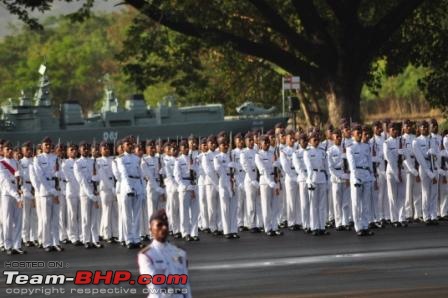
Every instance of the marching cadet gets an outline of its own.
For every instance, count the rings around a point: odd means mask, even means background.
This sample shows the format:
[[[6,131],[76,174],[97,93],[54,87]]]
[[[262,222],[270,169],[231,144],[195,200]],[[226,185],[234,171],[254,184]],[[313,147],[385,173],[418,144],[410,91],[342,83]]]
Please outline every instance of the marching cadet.
[[[304,152],[304,161],[307,171],[307,178],[306,182],[309,190],[310,208],[310,225],[313,235],[327,235],[330,233],[325,230],[325,226],[328,212],[327,195],[327,178],[328,172],[327,168],[326,153],[323,149],[319,148],[320,138],[318,131],[310,134],[310,148]]]
[[[286,131],[286,145],[280,152],[280,161],[285,177],[284,183],[285,187],[286,219],[290,230],[295,231],[300,230],[301,225],[300,200],[298,193],[298,187],[297,174],[293,162],[294,145],[295,141],[294,136],[294,131]]]
[[[117,167],[120,178],[120,191],[123,195],[122,212],[123,238],[128,249],[137,248],[141,246],[139,232],[141,212],[142,201],[145,194],[140,164],[140,158],[133,153],[133,141],[131,137],[127,137],[122,141],[123,154],[117,161]]]
[[[371,204],[373,175],[372,162],[370,147],[368,144],[361,142],[362,136],[362,129],[361,125],[357,125],[352,129],[353,143],[347,149],[347,159],[350,171],[351,195],[352,210],[355,230],[358,236],[369,236],[374,234],[369,229],[370,210]]]
[[[23,209],[22,232],[22,238],[24,243],[26,247],[34,246],[37,241],[37,217],[35,199],[33,195],[34,190],[31,184],[30,175],[30,169],[32,166],[33,159],[32,154],[31,142],[25,142],[22,146],[22,152],[23,158],[19,160],[19,169],[21,184],[21,189],[22,193],[21,196],[23,200]]]
[[[66,191],[66,179],[62,176],[62,172],[60,170],[63,162],[65,158],[65,153],[66,149],[64,145],[59,142],[54,149],[54,153],[57,157],[56,164],[58,176],[56,177],[57,181],[56,185],[56,189],[59,193],[59,238],[61,243],[65,244],[69,243],[67,231],[68,231],[67,224],[68,219],[67,218],[67,214]]]
[[[79,184],[80,190],[81,222],[82,240],[85,248],[88,249],[93,247],[102,248],[102,246],[99,242],[99,231],[97,217],[98,216],[99,202],[97,191],[94,187],[94,182],[96,182],[98,178],[94,174],[95,161],[89,157],[90,148],[90,144],[82,141],[79,145],[79,150],[81,157],[76,160],[74,164],[74,169],[73,169],[75,177]]]
[[[262,219],[265,232],[268,236],[283,235],[282,231],[278,230],[277,220],[277,216],[280,205],[279,192],[280,192],[279,185],[274,179],[274,167],[279,166],[278,161],[275,161],[274,154],[273,152],[269,150],[270,144],[269,136],[265,135],[260,138],[261,143],[261,147],[255,156],[255,163],[260,174],[260,191],[262,214]]]
[[[405,215],[407,221],[418,220],[422,217],[421,188],[420,179],[418,171],[418,163],[415,157],[414,152],[412,148],[412,144],[416,137],[412,130],[412,124],[410,120],[405,120],[403,124],[403,138],[405,146],[404,147],[404,162],[403,162],[405,169]]]
[[[207,146],[209,150],[206,155],[203,155],[201,161],[201,166],[205,173],[206,196],[207,202],[207,211],[209,218],[209,226],[214,236],[222,235],[222,228],[220,208],[219,202],[218,185],[219,183],[217,174],[214,168],[213,160],[216,154],[217,144],[215,136],[212,135],[207,138]]]
[[[350,230],[349,222],[350,214],[350,194],[350,176],[343,171],[342,146],[341,148],[342,136],[340,129],[335,129],[332,133],[333,145],[327,150],[328,162],[328,167],[330,175],[333,206],[334,210],[335,225],[336,231]]]
[[[96,170],[99,184],[98,187],[99,194],[101,201],[101,226],[100,233],[109,244],[117,241],[118,231],[118,225],[117,220],[118,212],[116,192],[114,182],[114,177],[112,169],[112,164],[113,160],[110,154],[109,144],[104,141],[99,144],[99,152],[102,156],[96,159]]]
[[[198,194],[199,204],[199,226],[203,232],[210,233],[211,231],[209,227],[209,220],[207,204],[206,185],[205,181],[206,177],[205,170],[203,169],[201,160],[206,157],[208,149],[207,144],[207,139],[203,137],[200,141],[200,152],[197,157],[198,162],[197,167],[198,173],[197,171],[198,183],[197,190]]]
[[[148,214],[152,214],[158,210],[161,209],[160,202],[161,195],[165,194],[164,193],[164,189],[160,186],[159,165],[159,158],[155,156],[156,152],[155,140],[148,140],[146,143],[146,154],[141,160],[141,167],[143,176],[146,182],[147,211]]]
[[[247,212],[246,197],[244,187],[244,180],[245,174],[242,168],[241,163],[241,156],[244,149],[244,141],[242,136],[239,132],[234,138],[235,147],[230,153],[231,158],[230,160],[234,162],[235,166],[234,173],[235,171],[235,192],[237,203],[237,219],[238,231],[240,232],[249,230],[248,228],[249,224],[248,221]]]
[[[230,161],[228,153],[229,145],[226,135],[218,139],[219,149],[220,152],[214,156],[213,165],[219,179],[218,189],[221,213],[221,217],[224,235],[225,239],[235,239],[239,238],[237,220],[237,199],[235,193],[235,187],[233,179],[234,179],[232,171],[235,169],[235,163]]]
[[[310,224],[310,208],[309,193],[308,188],[306,184],[307,176],[307,170],[303,159],[304,153],[307,149],[308,145],[308,139],[307,134],[303,133],[299,135],[298,142],[299,147],[293,154],[292,160],[293,162],[294,168],[297,174],[297,180],[299,188],[298,194],[300,201],[300,207],[302,226],[304,233],[311,233]]]
[[[116,155],[112,162],[112,172],[116,181],[115,185],[117,201],[118,225],[118,240],[122,246],[126,246],[124,235],[124,229],[123,218],[124,216],[123,205],[125,194],[121,190],[121,176],[118,167],[118,161],[123,155],[122,140],[118,140],[115,149]]]
[[[421,179],[422,191],[422,209],[423,219],[426,223],[428,225],[438,224],[437,219],[437,213],[438,205],[437,207],[438,185],[438,170],[436,161],[438,150],[435,141],[429,133],[429,125],[427,121],[422,121],[419,126],[420,130],[420,136],[413,141],[413,148],[415,156],[419,164],[419,175]]]
[[[178,153],[176,145],[167,143],[165,146],[164,167],[164,171],[165,181],[167,196],[167,207],[168,217],[171,223],[171,230],[175,238],[182,238],[179,208],[179,199],[178,186],[175,179],[174,174],[174,169],[175,161],[177,157]]]
[[[440,184],[439,194],[440,206],[440,217],[446,220],[448,219],[448,160],[448,132],[446,129],[441,136],[443,136],[441,145],[441,149],[440,158],[441,162],[439,172],[442,181]]]
[[[431,141],[434,142],[435,148],[434,146],[435,154],[433,155],[435,166],[436,164],[438,179],[438,189],[437,204],[438,204],[437,208],[438,218],[441,218],[441,212],[443,208],[445,213],[448,207],[444,205],[444,200],[442,200],[442,196],[441,189],[443,189],[443,184],[446,184],[446,177],[444,176],[444,172],[441,168],[441,162],[442,158],[441,154],[442,150],[441,149],[443,144],[442,137],[438,132],[438,125],[437,120],[433,118],[430,121],[430,133]]]
[[[139,274],[153,276],[158,274],[162,274],[166,276],[175,275],[175,276],[188,275],[186,252],[167,242],[169,227],[168,218],[164,210],[162,209],[151,215],[149,223],[150,233],[153,239],[151,243],[139,252],[138,256]],[[191,298],[192,294],[188,280],[186,285],[181,285],[157,284],[152,282],[147,284],[149,297],[176,297]]]
[[[178,185],[180,220],[180,225],[182,236],[186,241],[199,241],[198,232],[199,203],[196,194],[196,183],[195,179],[196,171],[194,161],[188,156],[189,152],[188,142],[184,141],[181,141],[180,146],[180,155],[176,160],[174,166],[174,175],[177,186]]]
[[[5,251],[4,243],[3,230],[3,219],[1,215],[0,217],[0,251],[3,252]],[[0,139],[0,159],[1,161],[4,157],[3,150],[3,145],[6,141],[2,139]],[[2,209],[1,198],[0,201],[0,214],[2,214]],[[2,192],[0,187],[0,197]]]
[[[67,158],[63,161],[61,169],[62,169],[62,175],[66,181],[66,195],[67,211],[67,215],[68,223],[67,221],[68,235],[69,239],[73,245],[78,246],[82,246],[81,237],[81,218],[80,195],[80,187],[78,182],[75,176],[74,169],[74,165],[78,155],[78,146],[75,144],[69,144],[67,147]]]
[[[4,157],[0,162],[0,185],[2,190],[1,194],[1,198],[3,226],[4,248],[8,255],[15,254],[23,254],[26,252],[21,249],[22,216],[23,201],[20,195],[19,184],[18,185],[20,175],[18,162],[13,159],[13,148],[10,142],[5,142],[2,148]]]
[[[56,188],[56,181],[58,173],[56,172],[57,166],[57,157],[51,153],[51,148],[52,142],[50,138],[46,137],[42,140],[41,145],[42,153],[35,157],[33,164],[36,184],[34,187],[38,193],[39,199],[40,211],[38,207],[38,217],[41,216],[42,234],[42,241],[43,247],[46,252],[50,252],[55,250],[60,251],[64,250],[59,243],[59,194]]]
[[[278,161],[277,166],[274,167],[274,178],[275,182],[279,184],[279,189],[278,194],[273,194],[280,199],[275,201],[279,204],[279,206],[275,216],[277,222],[280,228],[286,228],[288,225],[286,218],[286,210],[285,208],[286,204],[286,200],[284,188],[284,177],[285,175],[280,164],[280,153],[286,145],[286,135],[285,130],[283,124],[279,123],[276,126],[275,130],[269,130],[267,134],[270,139],[270,149],[268,149],[274,153],[274,161]]]
[[[249,131],[245,136],[246,148],[242,151],[240,161],[242,169],[245,174],[244,181],[244,189],[246,204],[246,208],[247,224],[251,233],[256,233],[260,232],[260,227],[262,226],[261,217],[261,202],[259,198],[259,173],[255,161],[255,157],[257,152],[254,148],[254,135]]]
[[[328,209],[328,220],[327,227],[335,227],[335,222],[334,209],[332,195],[332,183],[329,178],[328,181],[327,189]],[[326,152],[330,149],[329,148],[333,145],[332,136],[332,131],[334,130],[334,126],[332,124],[328,124],[324,132],[324,135],[321,142],[319,146],[321,148]]]

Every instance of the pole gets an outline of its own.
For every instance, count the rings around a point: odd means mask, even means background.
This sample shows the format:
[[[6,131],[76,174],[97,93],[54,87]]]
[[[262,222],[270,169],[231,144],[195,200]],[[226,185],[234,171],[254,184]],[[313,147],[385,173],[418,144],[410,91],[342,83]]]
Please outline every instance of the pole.
[[[282,76],[282,117],[284,117],[285,113],[285,96],[284,83],[284,79]]]

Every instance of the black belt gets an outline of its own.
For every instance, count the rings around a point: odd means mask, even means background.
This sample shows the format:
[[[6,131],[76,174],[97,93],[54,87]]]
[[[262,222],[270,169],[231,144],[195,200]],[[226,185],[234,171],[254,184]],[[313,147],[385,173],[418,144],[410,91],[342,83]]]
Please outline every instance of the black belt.
[[[370,171],[370,168],[368,167],[356,167],[356,169],[361,169]]]
[[[327,172],[325,170],[313,169],[313,171],[317,172],[321,171],[319,172]]]
[[[190,177],[182,177],[183,180],[194,180]]]
[[[335,170],[342,170],[342,168],[335,168]]]
[[[133,176],[129,175],[128,177],[132,179],[139,179],[142,177],[137,176]]]
[[[113,177],[108,177],[109,180],[113,180]]]
[[[31,181],[25,181],[26,184],[31,184]]]
[[[62,182],[68,183],[68,180],[65,179],[61,181],[64,181]]]
[[[295,170],[295,168],[293,167],[291,167],[291,170]]]

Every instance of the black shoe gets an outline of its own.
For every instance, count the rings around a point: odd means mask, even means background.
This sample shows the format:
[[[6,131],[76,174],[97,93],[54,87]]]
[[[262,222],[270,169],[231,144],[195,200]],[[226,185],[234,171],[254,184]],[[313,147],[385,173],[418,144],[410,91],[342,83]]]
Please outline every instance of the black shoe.
[[[432,220],[432,225],[439,225],[439,224],[438,220]]]
[[[1,246],[0,249],[1,252],[5,252],[6,250],[4,246]]]
[[[342,226],[339,226],[334,229],[337,231],[343,231],[346,229]]]
[[[39,248],[43,248],[43,244],[41,243],[39,243],[37,247]]]
[[[354,221],[350,221],[349,223],[349,227],[353,228],[354,226]]]
[[[279,230],[275,230],[277,231],[274,231],[274,234],[277,236],[282,236],[283,234],[283,232]]]
[[[135,247],[136,246],[132,243],[128,243],[127,245],[126,243],[126,248],[129,249],[134,249]]]
[[[63,244],[69,244],[72,242],[68,239],[64,239],[60,242]]]
[[[213,231],[212,235],[214,236],[218,236],[219,235],[219,231],[218,230],[214,230],[216,231]]]
[[[295,227],[294,226],[290,226],[289,225],[288,230],[293,231],[295,231]]]
[[[184,238],[184,240],[188,242],[193,241],[193,239],[190,235],[186,235]]]
[[[210,228],[206,228],[201,231],[208,234],[212,233],[211,232]]]
[[[394,222],[393,225],[395,228],[401,227],[401,223],[399,222]]]
[[[218,232],[218,236],[223,236],[224,234],[222,230],[219,230]]]
[[[92,248],[92,244],[90,242],[86,242],[84,245],[85,249],[89,249]]]
[[[245,227],[244,226],[240,226],[239,228],[238,226],[238,231],[241,232],[245,231]]]
[[[374,234],[375,233],[369,230],[366,230],[365,234],[366,232],[366,236],[373,236]]]
[[[169,231],[169,236],[173,236],[174,235],[173,231]]]
[[[39,245],[39,244],[38,240],[34,240],[34,246],[38,247]]]
[[[6,254],[8,255],[12,255],[13,253],[12,249],[6,249]]]
[[[200,241],[200,238],[197,236],[193,236],[192,239],[194,241]]]
[[[282,222],[277,226],[281,229],[288,227],[288,223],[285,219],[285,221]]]
[[[320,235],[319,230],[313,230],[312,233],[313,236],[317,236]]]
[[[84,244],[79,240],[75,240],[77,241],[72,242],[73,245],[79,247],[77,246],[81,246]]]
[[[225,233],[224,238],[229,239],[233,238],[232,235],[233,234],[226,234]]]
[[[347,231],[351,231],[352,227],[349,226],[351,225],[346,225],[348,226],[344,226],[345,230]]]
[[[182,235],[179,231],[178,233],[176,233],[172,236],[176,239],[178,239],[182,238]]]
[[[274,231],[271,230],[266,233],[267,235],[268,236],[273,237],[271,236],[275,236],[275,235]]]
[[[65,249],[59,245],[55,245],[57,246],[54,246],[54,249],[59,252],[61,252]]]
[[[377,228],[374,222],[370,222],[372,223],[369,223],[368,228],[371,229],[376,229]]]
[[[401,226],[404,227],[408,227],[408,226],[407,222],[401,222]]]
[[[256,227],[252,228],[249,230],[251,234],[252,233],[260,233],[260,229]]]
[[[107,238],[109,239],[105,239],[106,242],[110,244],[113,243],[113,239],[111,238]]]
[[[330,233],[326,230],[320,230],[320,235],[329,235]]]
[[[356,233],[357,235],[358,236],[363,237],[361,236],[365,236],[365,234],[364,230],[361,230]]]
[[[54,251],[54,248],[51,246],[47,246],[49,247],[45,247],[44,250],[46,252],[50,252]]]
[[[92,244],[94,248],[103,248],[103,245],[98,242]]]
[[[231,234],[233,239],[238,239],[241,237],[236,233],[232,233],[234,234]]]
[[[306,228],[303,230],[305,234],[311,234],[312,232],[310,228]]]
[[[383,229],[385,227],[382,222],[376,222],[373,224],[377,227],[375,228]]]
[[[101,236],[99,236],[99,241],[103,241],[103,237]]]

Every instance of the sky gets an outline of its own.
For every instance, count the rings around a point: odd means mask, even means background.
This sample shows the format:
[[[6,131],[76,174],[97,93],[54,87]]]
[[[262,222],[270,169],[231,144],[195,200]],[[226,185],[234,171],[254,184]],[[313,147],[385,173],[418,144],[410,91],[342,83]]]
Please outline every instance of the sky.
[[[51,15],[55,16],[74,12],[81,6],[84,1],[76,1],[69,3],[64,1],[60,1],[56,0],[54,2],[52,10],[45,13],[46,14],[37,13],[33,13],[33,16],[42,19],[46,17]],[[4,6],[0,3],[0,38],[12,33],[13,31],[10,25],[21,26],[23,23],[15,16],[10,14]],[[121,1],[118,0],[111,0],[107,1],[103,0],[96,0],[94,8],[95,11],[118,11],[120,7],[113,6]]]

